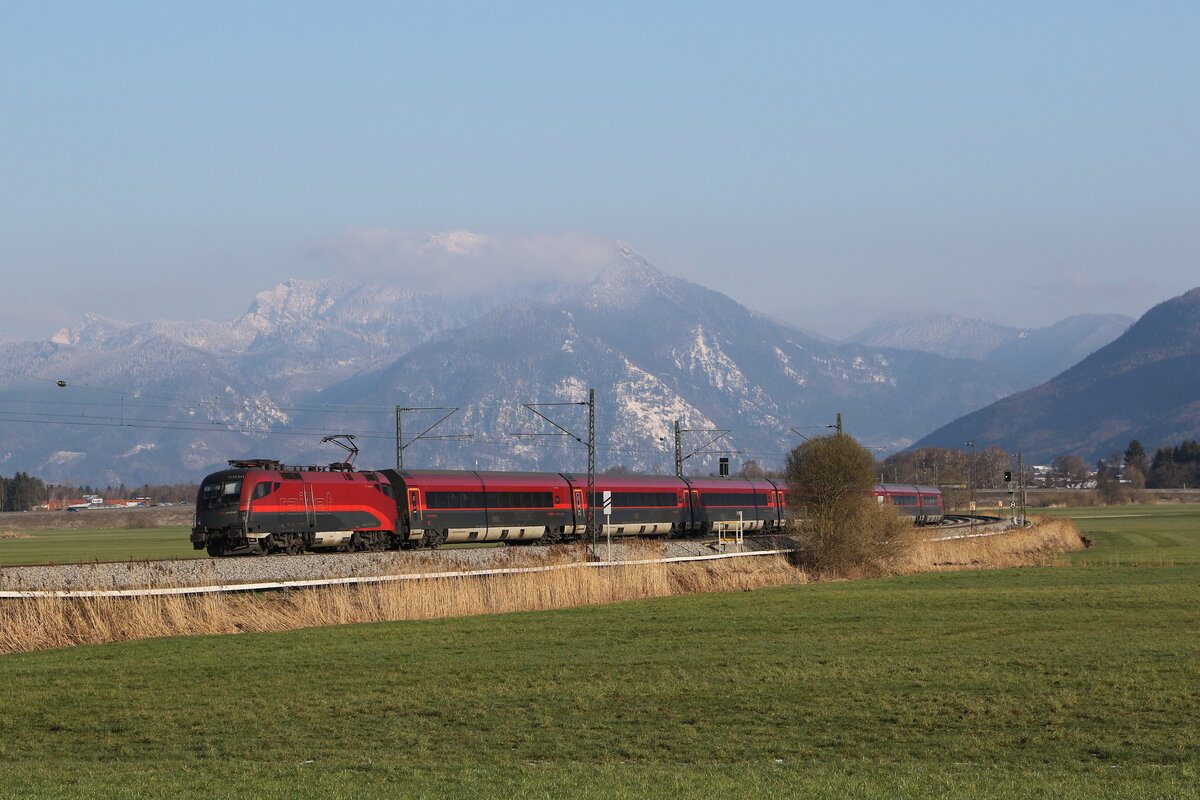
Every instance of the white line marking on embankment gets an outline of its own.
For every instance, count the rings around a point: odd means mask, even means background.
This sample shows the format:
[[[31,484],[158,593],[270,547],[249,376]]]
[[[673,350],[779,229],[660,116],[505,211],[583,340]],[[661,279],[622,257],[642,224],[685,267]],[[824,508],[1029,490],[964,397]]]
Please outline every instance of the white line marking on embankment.
[[[635,566],[783,554],[796,551],[793,549],[772,550],[627,561],[583,562],[533,567],[499,568],[480,570],[374,576],[241,584],[118,590],[48,590],[0,591],[0,599],[40,598],[131,597],[162,596],[251,591],[389,582],[409,580],[430,580],[546,572],[565,569]]]

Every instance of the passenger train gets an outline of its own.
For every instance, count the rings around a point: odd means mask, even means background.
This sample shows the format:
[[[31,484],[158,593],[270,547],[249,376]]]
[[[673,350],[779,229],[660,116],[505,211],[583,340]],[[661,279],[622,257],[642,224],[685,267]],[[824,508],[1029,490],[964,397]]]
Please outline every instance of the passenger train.
[[[307,551],[376,551],[428,547],[457,542],[553,543],[583,537],[590,500],[586,474],[413,470],[356,470],[348,464],[297,467],[270,460],[233,460],[228,468],[205,477],[199,490],[191,542],[213,556],[240,554],[301,553]],[[596,476],[593,515],[600,536],[702,536],[717,532],[772,533],[782,531],[787,523],[785,485],[772,479],[647,476],[620,477]],[[922,523],[941,518],[940,492],[930,487],[891,487],[876,487],[876,495]],[[925,505],[925,498],[937,495],[938,505]],[[912,506],[908,497],[916,495],[918,506]]]

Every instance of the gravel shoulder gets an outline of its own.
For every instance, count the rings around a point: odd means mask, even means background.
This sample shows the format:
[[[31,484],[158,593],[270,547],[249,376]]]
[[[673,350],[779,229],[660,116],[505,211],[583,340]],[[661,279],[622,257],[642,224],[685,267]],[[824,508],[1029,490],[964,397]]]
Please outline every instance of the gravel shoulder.
[[[425,551],[254,556],[199,559],[0,567],[0,591],[55,590],[98,590],[220,585],[349,577],[370,577],[403,574],[516,567],[581,560],[609,560],[609,549],[602,541],[591,555],[582,545],[472,548]],[[795,546],[787,537],[748,537],[742,545],[728,544],[723,548],[713,541],[637,541],[613,543],[611,559],[620,561],[780,549]]]

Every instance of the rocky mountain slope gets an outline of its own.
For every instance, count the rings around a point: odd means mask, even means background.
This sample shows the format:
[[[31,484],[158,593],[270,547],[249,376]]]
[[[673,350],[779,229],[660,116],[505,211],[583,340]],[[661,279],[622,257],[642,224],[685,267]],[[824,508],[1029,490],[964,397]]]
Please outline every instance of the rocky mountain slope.
[[[1185,438],[1200,438],[1200,287],[1152,308],[1120,337],[1045,384],[1004,399],[942,427],[917,442],[917,446],[957,446],[969,439],[1021,452],[1031,461],[1046,461],[1062,454],[1075,454],[1091,461],[1124,449],[1131,439],[1138,439],[1147,447],[1175,443]]]
[[[507,305],[466,328],[444,332],[384,369],[357,376],[320,393],[321,401],[343,406],[361,398],[390,398],[393,405],[463,407],[440,432],[475,436],[469,440],[419,442],[409,449],[408,463],[446,467],[470,465],[493,468],[580,468],[587,454],[577,443],[550,437],[512,437],[510,433],[554,430],[521,407],[522,402],[583,401],[588,387],[598,390],[598,464],[622,463],[640,470],[672,470],[672,427],[677,418],[692,431],[727,429],[730,434],[708,450],[737,450],[740,456],[776,464],[799,439],[789,428],[814,437],[843,412],[848,429],[863,441],[885,448],[903,447],[923,424],[1003,394],[1009,387],[982,364],[914,352],[829,343],[759,315],[720,294],[660,272],[628,249],[590,285],[554,303],[529,301]],[[557,410],[578,434],[587,431],[579,410],[568,406]],[[688,468],[712,469],[715,457],[697,456]],[[705,435],[693,433],[685,450],[704,443]],[[385,459],[385,443],[377,443],[371,460]],[[370,424],[365,414],[354,421],[365,429]]]

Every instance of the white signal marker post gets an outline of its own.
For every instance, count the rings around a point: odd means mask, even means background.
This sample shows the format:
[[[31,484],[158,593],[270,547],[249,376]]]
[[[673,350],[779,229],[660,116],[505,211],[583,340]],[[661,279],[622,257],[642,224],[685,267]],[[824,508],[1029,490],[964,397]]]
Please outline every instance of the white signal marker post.
[[[603,498],[603,513],[605,517],[605,528],[607,540],[607,560],[611,562],[612,558],[611,553],[611,522],[612,500],[612,495],[611,491],[606,490],[602,492]]]

